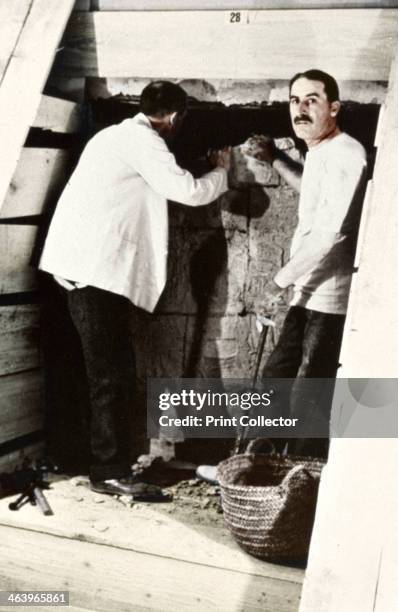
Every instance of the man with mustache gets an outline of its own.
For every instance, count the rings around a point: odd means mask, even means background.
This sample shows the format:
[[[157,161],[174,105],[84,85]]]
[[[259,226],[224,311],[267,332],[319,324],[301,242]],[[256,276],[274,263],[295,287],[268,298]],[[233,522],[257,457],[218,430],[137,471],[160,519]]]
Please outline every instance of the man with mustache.
[[[359,142],[340,130],[337,120],[340,106],[338,85],[333,77],[322,71],[313,69],[295,75],[290,82],[290,114],[294,132],[308,147],[304,167],[294,164],[275,147],[272,140],[262,136],[254,137],[250,143],[251,153],[258,159],[270,163],[287,182],[300,193],[297,226],[292,240],[290,260],[274,277],[270,300],[271,309],[281,302],[287,289],[292,286],[293,297],[276,346],[266,363],[262,378],[286,378],[295,379],[287,400],[290,405],[290,414],[299,418],[303,431],[313,431],[317,424],[327,432],[333,384],[326,385],[309,379],[324,378],[333,379],[336,375],[349,293],[366,176],[366,152]],[[289,441],[288,450],[297,454],[327,454],[327,440],[303,438]]]

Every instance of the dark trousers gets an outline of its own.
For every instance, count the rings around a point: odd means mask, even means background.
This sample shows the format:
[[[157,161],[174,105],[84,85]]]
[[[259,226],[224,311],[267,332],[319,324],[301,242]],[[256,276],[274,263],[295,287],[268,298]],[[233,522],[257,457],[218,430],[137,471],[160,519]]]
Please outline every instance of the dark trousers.
[[[268,359],[263,371],[263,378],[281,378],[292,379],[290,388],[286,383],[278,392],[279,400],[277,407],[280,414],[298,417],[303,438],[289,439],[288,450],[293,453],[326,456],[328,444],[327,437],[331,403],[334,389],[334,379],[336,375],[345,319],[345,315],[326,314],[294,305],[288,311],[276,346]],[[311,438],[311,432],[317,432],[316,436],[323,434],[323,439]],[[316,381],[312,379],[329,379]]]
[[[47,333],[45,345],[54,345],[57,351],[72,351],[74,362],[69,364],[69,369],[74,371],[75,377],[69,375],[73,392],[69,392],[69,401],[75,401],[81,414],[87,407],[87,415],[77,414],[76,419],[88,429],[86,438],[90,446],[89,473],[92,480],[124,477],[130,473],[130,459],[132,432],[132,413],[135,397],[135,364],[131,328],[132,304],[124,297],[92,287],[68,291],[58,285],[51,288],[52,300],[52,312],[57,304],[60,309],[59,318],[53,311],[48,320],[52,322],[52,333],[56,334],[59,329],[65,342],[61,343],[57,337]],[[49,413],[50,433],[57,425],[56,419]],[[53,399],[58,389],[52,389],[53,405],[58,403]],[[62,374],[58,372],[54,376],[61,378]],[[42,325],[46,325],[45,315]],[[68,440],[72,446],[74,440]],[[53,348],[53,355],[58,359]]]

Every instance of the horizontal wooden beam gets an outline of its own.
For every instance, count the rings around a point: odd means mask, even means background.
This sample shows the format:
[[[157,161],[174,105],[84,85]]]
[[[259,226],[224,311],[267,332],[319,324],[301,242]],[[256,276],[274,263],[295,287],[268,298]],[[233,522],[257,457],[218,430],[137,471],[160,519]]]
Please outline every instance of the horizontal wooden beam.
[[[0,211],[0,218],[36,215],[42,214],[59,194],[64,186],[68,171],[70,159],[70,152],[62,150],[39,148],[24,148],[4,201]]]
[[[28,305],[39,304],[41,301],[41,295],[38,290],[34,290],[29,292],[21,292],[0,294],[0,309],[11,306]]]
[[[191,560],[183,562],[170,557],[166,558],[110,545],[97,544],[79,540],[78,531],[74,529],[69,537],[58,537],[45,532],[53,526],[49,519],[41,532],[26,528],[22,533],[21,523],[26,515],[21,513],[18,529],[0,525],[1,544],[0,561],[2,568],[6,568],[0,577],[0,589],[9,590],[15,585],[24,590],[37,589],[38,583],[43,590],[67,583],[72,603],[77,601],[83,610],[159,610],[166,612],[192,610],[203,612],[210,610],[244,610],[248,612],[295,612],[298,608],[301,586],[288,580],[264,578],[253,571],[253,575],[212,567],[196,562],[193,554]],[[53,506],[55,518],[64,514],[64,498],[52,501],[51,489],[46,495]],[[97,533],[108,530],[113,521],[105,519],[108,514],[103,507],[100,522],[96,523]],[[145,522],[144,532],[155,530],[163,521],[164,514],[159,513],[157,519]],[[72,515],[79,516],[79,505],[75,500]],[[176,522],[174,538],[179,539],[178,523]],[[130,575],[134,567],[134,580]],[[188,538],[185,545],[191,545]],[[230,546],[223,546],[229,552]],[[25,508],[31,516],[30,508]],[[12,514],[7,509],[7,517]],[[202,546],[206,547],[206,539]]]
[[[5,442],[32,432],[40,430],[43,426],[44,416],[43,374],[41,370],[35,370],[0,377],[0,395],[1,399],[0,422],[0,444]]]
[[[279,9],[299,9],[312,8],[321,9],[344,8],[385,8],[398,7],[398,0],[284,0],[171,0],[167,0],[166,4],[164,0],[92,0],[92,10],[113,11],[130,11],[197,10],[230,10],[235,11],[245,9],[256,10]]]
[[[79,505],[79,513],[76,512],[76,488],[71,482],[56,482],[48,493],[49,502],[56,507],[61,501],[63,512],[55,514],[50,526],[41,514],[33,509],[24,511],[24,527],[31,531],[46,532],[61,539],[78,538],[83,541],[130,551],[144,555],[151,555],[168,560],[191,563],[193,559],[198,567],[202,566],[244,575],[249,579],[254,575],[263,579],[265,583],[274,581],[290,583],[299,592],[303,579],[304,572],[301,568],[271,564],[247,555],[244,550],[225,541],[226,529],[217,524],[213,526],[201,524],[195,531],[189,522],[181,522],[154,507],[145,506],[145,512],[138,506],[127,509],[121,505],[113,505],[113,518],[107,530],[97,531],[92,526],[104,520],[104,506],[94,502],[95,495],[85,488],[79,487],[78,495],[84,498]],[[0,525],[21,528],[21,517],[9,512],[3,501],[0,501]],[[283,605],[277,607],[271,612],[281,612]],[[232,610],[244,610],[233,606]],[[150,525],[156,525],[156,530],[152,529]],[[258,607],[258,612],[265,609]],[[150,610],[158,609],[151,606]],[[196,606],[192,609],[196,612]]]
[[[36,127],[56,132],[67,133],[77,133],[81,131],[84,125],[84,115],[82,106],[73,102],[50,96],[42,95],[41,100],[35,120],[33,122],[32,127]]]
[[[0,208],[11,180],[28,131],[36,115],[42,91],[53,62],[59,41],[63,33],[74,4],[74,0],[34,0],[23,26],[10,60],[7,64],[0,90]]]
[[[25,291],[31,291],[36,288],[36,270],[29,265],[36,242],[37,234],[38,230],[37,226],[0,225],[0,294],[13,293]]]
[[[338,80],[387,80],[394,46],[398,41],[398,10],[390,9],[340,10],[247,11],[242,13],[240,23],[232,22],[229,11],[131,12],[100,12],[75,14],[70,20],[56,64],[56,73],[66,76],[197,78],[232,78],[287,79],[300,70],[317,67],[332,73]]]
[[[38,367],[40,363],[39,336],[39,305],[21,305],[0,308],[0,376],[33,369]]]

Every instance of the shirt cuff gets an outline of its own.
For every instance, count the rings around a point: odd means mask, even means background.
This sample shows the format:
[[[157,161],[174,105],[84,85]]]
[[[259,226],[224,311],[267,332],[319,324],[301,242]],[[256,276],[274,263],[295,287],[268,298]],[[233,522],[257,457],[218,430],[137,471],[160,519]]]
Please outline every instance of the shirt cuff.
[[[289,274],[285,269],[286,268],[282,268],[276,275],[273,280],[273,281],[276,285],[282,289],[284,289],[291,285],[294,281],[291,278]]]
[[[222,182],[220,187],[221,193],[225,193],[228,189],[228,173],[226,169],[221,167],[217,167],[212,170],[213,174],[215,172],[219,174],[220,174]]]

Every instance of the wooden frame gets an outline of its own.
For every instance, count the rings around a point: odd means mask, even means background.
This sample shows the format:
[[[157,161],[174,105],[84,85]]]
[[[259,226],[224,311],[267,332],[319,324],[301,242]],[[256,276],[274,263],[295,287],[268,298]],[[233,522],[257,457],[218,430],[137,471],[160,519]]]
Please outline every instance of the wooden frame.
[[[2,144],[0,152],[0,207],[7,191],[29,128],[35,117],[41,98],[41,94],[55,55],[56,49],[74,5],[74,0],[34,0],[27,8],[24,18],[23,27],[16,38],[14,32],[12,39],[14,46],[10,45],[10,51],[0,89],[0,140]],[[8,16],[10,20],[13,14],[9,4],[3,1],[1,5],[2,10],[8,5]],[[22,0],[18,0],[18,7]]]
[[[316,57],[316,64],[339,79],[387,81],[395,45],[398,41],[398,11],[393,9],[377,9],[337,10],[304,10],[242,11],[239,23],[231,22],[231,13],[226,11],[134,12],[101,12],[73,14],[55,64],[55,74],[67,76],[132,77],[266,79],[288,79],[304,67],[312,66]],[[331,23],[337,25],[331,37]],[[293,40],[301,40],[300,45],[294,44]],[[240,48],[237,54],[237,40]]]
[[[283,0],[219,0],[215,2],[211,0],[168,0],[166,4],[165,0],[92,0],[91,9],[107,11],[166,11],[207,10],[263,10],[276,9],[280,10],[291,9],[302,9],[309,8],[313,9],[360,8],[389,8],[398,7],[398,0]]]
[[[81,110],[78,104],[42,96],[42,91],[67,20],[74,6],[74,0],[0,0],[0,137],[2,144],[0,155],[0,262],[0,390],[1,402],[0,421],[1,469],[13,469],[27,456],[37,456],[42,450],[42,444],[33,443],[30,434],[35,434],[42,429],[44,416],[43,383],[39,350],[39,307],[31,302],[36,299],[37,271],[30,265],[39,229],[40,216],[56,193],[62,189],[69,158],[68,152],[54,149],[22,149],[30,127],[72,134],[81,130]],[[88,8],[87,2],[79,2],[79,8]]]
[[[300,612],[351,612],[355,610],[381,612],[394,609],[397,601],[396,574],[392,577],[398,566],[396,523],[398,449],[396,438],[379,439],[337,439],[332,441],[328,464],[319,494],[318,506]],[[395,279],[398,257],[397,229],[398,225],[398,210],[397,206],[398,178],[396,170],[398,159],[398,56],[396,56],[391,72],[390,85],[380,128],[379,147],[371,192],[368,199],[363,239],[357,257],[358,270],[351,294],[341,355],[343,370],[340,376],[349,377],[397,378],[398,328],[396,309],[398,302],[398,291]],[[379,414],[375,410],[375,426]]]

